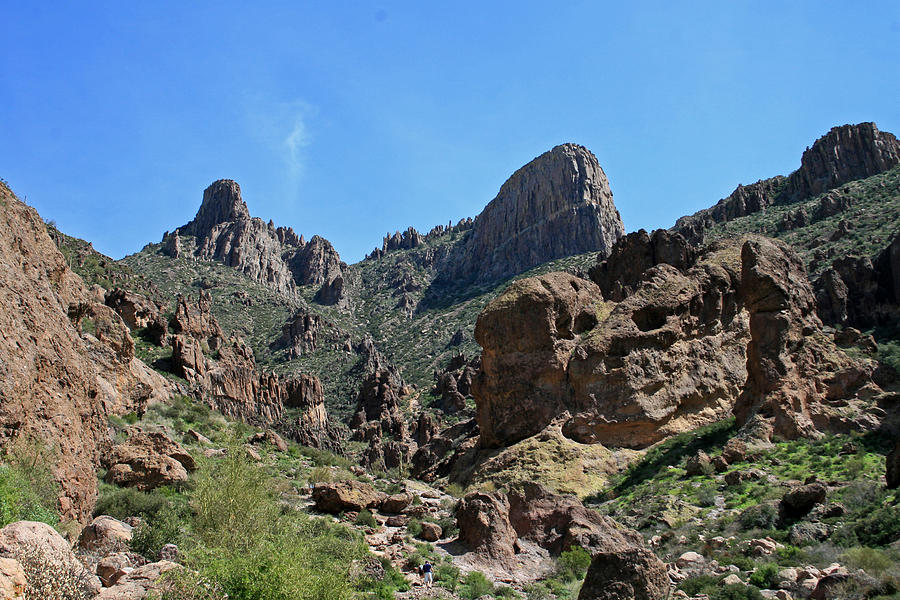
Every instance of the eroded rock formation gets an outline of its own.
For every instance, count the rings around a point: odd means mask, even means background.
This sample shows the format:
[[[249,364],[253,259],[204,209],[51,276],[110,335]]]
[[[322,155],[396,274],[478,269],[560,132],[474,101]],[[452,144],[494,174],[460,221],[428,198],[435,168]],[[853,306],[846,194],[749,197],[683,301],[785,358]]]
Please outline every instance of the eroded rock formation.
[[[231,180],[219,180],[210,185],[204,192],[201,207],[193,220],[163,238],[163,251],[173,257],[189,255],[202,260],[216,260],[241,271],[254,280],[272,287],[284,293],[293,294],[297,285],[320,284],[333,281],[342,272],[343,266],[337,253],[328,241],[316,235],[307,243],[290,228],[278,227],[251,216],[237,183]]]
[[[876,428],[884,411],[859,409],[871,406],[881,391],[872,381],[874,361],[850,358],[821,330],[810,285],[801,262],[786,246],[761,238],[714,244],[702,250],[687,247],[679,236],[637,233],[622,239],[607,262],[591,272],[617,302],[608,301],[596,284],[567,274],[554,273],[515,282],[480,314],[474,335],[483,348],[482,367],[473,385],[482,447],[505,447],[540,432],[552,421],[568,413],[562,432],[574,441],[640,449],[670,435],[722,419],[734,412],[742,425],[754,417],[764,436],[815,436],[817,432]]]
[[[713,207],[679,219],[673,229],[695,243],[702,241],[706,230],[716,224],[764,210],[769,206],[796,202],[822,193],[850,181],[867,177],[884,172],[900,163],[900,143],[892,133],[879,131],[873,122],[833,127],[802,154],[801,167],[786,177],[779,176],[746,186],[740,186],[729,196],[721,200]]]
[[[0,184],[0,304],[6,308],[0,312],[0,433],[4,447],[18,439],[36,438],[53,451],[52,466],[61,486],[59,506],[64,517],[84,520],[90,513],[96,498],[96,470],[102,450],[108,446],[107,417],[113,413],[139,412],[154,399],[168,396],[169,384],[133,356],[134,347],[126,325],[116,313],[98,301],[68,267],[36,211],[20,202],[4,184]]]
[[[475,338],[483,348],[482,369],[474,384],[482,446],[489,447],[505,446],[537,433],[565,411],[572,416],[562,431],[576,441],[616,446],[643,447],[668,436],[727,416],[746,378],[745,346],[749,338],[747,318],[738,302],[735,248],[711,251],[685,272],[663,263],[645,271],[636,292],[618,304],[606,302],[596,284],[561,272],[515,282],[479,316]]]
[[[441,266],[440,280],[450,282],[503,279],[555,258],[593,251],[608,253],[615,241],[625,233],[619,212],[615,208],[606,176],[593,154],[584,147],[573,144],[565,144],[556,147],[538,157],[514,173],[503,185],[498,194],[476,218],[470,235],[455,248]]]

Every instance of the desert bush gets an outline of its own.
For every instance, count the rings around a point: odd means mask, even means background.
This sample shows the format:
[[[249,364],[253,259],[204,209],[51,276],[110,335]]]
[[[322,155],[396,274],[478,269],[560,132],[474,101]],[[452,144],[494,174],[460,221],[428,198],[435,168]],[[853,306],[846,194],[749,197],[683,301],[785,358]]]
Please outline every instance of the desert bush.
[[[452,592],[456,590],[459,582],[460,569],[451,563],[443,563],[435,567],[434,579],[436,584],[449,590]]]
[[[358,513],[355,523],[358,525],[370,527],[377,527],[378,524],[373,515],[371,511],[365,509]]]
[[[557,562],[557,575],[566,581],[583,580],[591,563],[591,556],[589,552],[580,546],[572,546],[569,550],[562,552]]]
[[[5,464],[0,465],[0,527],[19,520],[39,521],[56,526],[60,520],[56,509],[56,501],[58,494],[58,486],[53,477],[49,465],[54,464],[55,450],[38,440],[33,438],[20,438],[10,446],[5,457]]]
[[[841,557],[841,562],[850,569],[862,569],[871,575],[879,575],[890,568],[897,564],[896,557],[893,557],[884,551],[875,548],[861,547],[855,547],[847,550]]]
[[[195,479],[195,488],[191,496],[191,504],[194,511],[194,531],[207,546],[231,549],[249,548],[267,537],[276,524],[279,509],[271,494],[268,477],[264,471],[250,464],[245,453],[230,447],[225,457],[213,463],[207,463],[198,472]]]
[[[172,506],[168,505],[152,516],[144,519],[140,525],[134,530],[130,546],[132,550],[151,560],[157,560],[161,549],[167,544],[180,544],[182,539],[183,531],[186,526],[185,516],[181,514]]]
[[[333,479],[332,470],[326,466],[319,466],[321,467],[316,467],[311,470],[307,477],[307,481],[312,484],[321,483],[330,483]]]
[[[776,587],[778,582],[777,577],[779,570],[777,563],[765,563],[758,566],[754,572],[748,578],[749,583],[760,588],[767,589],[771,589]]]
[[[776,508],[769,504],[761,504],[746,509],[738,516],[738,523],[744,531],[755,529],[770,529],[774,528],[778,520],[778,514]]]
[[[84,580],[85,572],[80,563],[68,561],[64,558],[51,555],[46,550],[34,547],[25,547],[14,556],[22,566],[25,575],[27,584],[25,592],[25,600],[82,600],[88,598],[84,588]]]
[[[140,517],[144,519],[151,519],[171,504],[170,500],[159,491],[145,492],[130,488],[123,488],[107,484],[101,484],[99,497],[93,512],[94,516],[107,515],[120,520],[133,516]]]
[[[481,571],[471,571],[466,576],[463,584],[459,589],[459,595],[470,600],[475,600],[486,595],[492,595],[494,592],[494,586]]]
[[[419,535],[422,530],[422,522],[418,519],[410,519],[407,525],[407,531],[410,535],[415,536]]]
[[[535,582],[524,587],[524,590],[527,600],[549,600],[552,596],[550,589],[544,582]]]
[[[451,483],[445,488],[445,492],[449,495],[455,498],[462,498],[465,494],[465,489],[460,484],[456,483]]]

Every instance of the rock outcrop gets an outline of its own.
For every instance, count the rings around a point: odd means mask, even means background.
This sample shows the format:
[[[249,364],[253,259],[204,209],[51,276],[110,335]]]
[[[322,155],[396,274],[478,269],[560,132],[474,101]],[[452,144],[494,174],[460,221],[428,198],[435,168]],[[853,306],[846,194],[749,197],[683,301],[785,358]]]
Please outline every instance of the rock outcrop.
[[[532,541],[556,556],[576,546],[586,549],[593,554],[617,548],[643,545],[643,539],[637,532],[622,527],[609,518],[601,515],[596,511],[585,507],[576,497],[553,494],[538,484],[531,482],[521,482],[508,493],[509,509],[509,520],[518,537]]]
[[[673,229],[695,243],[701,242],[706,230],[714,225],[763,210],[775,204],[790,204],[819,194],[853,180],[860,179],[884,172],[900,163],[900,143],[892,133],[879,131],[873,122],[853,124],[833,128],[803,153],[800,168],[787,177],[779,176],[747,186],[740,186],[729,196],[721,200],[714,206],[678,220]]]
[[[596,284],[567,274],[555,273],[515,282],[480,314],[474,335],[483,349],[482,368],[473,386],[483,447],[506,446],[535,434],[566,411],[572,417],[562,430],[569,438],[584,443],[599,442],[611,446],[644,447],[672,434],[726,417],[746,378],[746,344],[749,339],[747,319],[738,302],[735,249],[712,250],[685,272],[664,263],[646,270],[636,292],[618,304],[606,302]]]
[[[336,451],[340,450],[342,436],[338,427],[329,420],[324,404],[324,393],[318,377],[302,374],[289,378],[258,370],[252,349],[240,338],[233,336],[227,339],[211,311],[211,296],[203,290],[198,301],[179,296],[172,324],[172,364],[175,372],[191,384],[192,393],[215,409],[230,417],[261,426],[277,425],[290,437],[303,444]],[[287,420],[285,408],[298,409],[298,418]]]
[[[900,487],[900,439],[898,439],[892,451],[886,456],[886,481],[888,489],[895,489]]]
[[[593,251],[608,253],[615,241],[624,234],[624,227],[615,206],[606,176],[593,154],[584,147],[573,144],[565,144],[556,147],[538,157],[514,173],[503,185],[498,194],[476,218],[471,232],[443,262],[439,276],[440,281],[457,283],[476,280],[485,281],[506,278],[553,259]]]
[[[190,256],[203,260],[216,260],[241,271],[255,281],[265,284],[283,293],[293,294],[297,285],[320,285],[333,280],[342,272],[343,267],[338,254],[327,240],[316,235],[307,243],[290,228],[278,227],[251,216],[237,183],[231,180],[219,180],[210,185],[204,192],[201,206],[194,220],[163,237],[163,251],[172,256]]]
[[[596,554],[593,558],[577,600],[662,600],[667,597],[670,587],[668,574],[665,564],[649,550],[644,548],[625,548],[612,550]]]
[[[348,511],[358,512],[364,509],[377,506],[380,500],[378,492],[370,485],[352,480],[333,483],[323,483],[314,487],[312,497],[317,510],[328,513],[336,514]]]
[[[461,499],[456,510],[457,525],[459,529],[459,541],[475,552],[493,559],[511,558],[518,550],[517,535],[509,521],[509,501],[503,493],[471,492]]]
[[[108,469],[106,477],[107,482],[144,491],[151,490],[164,485],[178,485],[187,481],[189,472],[195,470],[195,461],[179,444],[161,432],[144,431],[134,428],[129,428],[127,441],[114,446],[103,458],[104,465]]]
[[[763,238],[751,238],[744,243],[741,251],[743,299],[750,317],[751,338],[747,353],[747,381],[734,409],[739,424],[756,428],[763,437],[774,435],[789,439],[815,436],[822,431],[842,431],[850,429],[872,429],[878,425],[878,417],[870,411],[856,411],[851,405],[869,405],[879,389],[872,381],[875,368],[873,361],[851,358],[837,347],[831,337],[823,334],[821,323],[817,315],[814,296],[802,264],[795,254],[782,244]]]
[[[753,416],[765,438],[773,433],[782,437],[814,436],[820,431],[869,430],[877,426],[885,411],[867,410],[881,390],[873,382],[875,361],[851,358],[821,331],[810,284],[800,261],[786,246],[761,238],[719,243],[700,249],[689,248],[679,236],[637,233],[620,240],[607,261],[591,272],[612,298],[625,298],[611,303],[596,284],[561,272],[517,281],[487,306],[478,319],[474,336],[483,349],[482,367],[473,384],[482,447],[505,447],[538,433],[556,419],[565,418],[562,434],[578,442],[639,449],[674,434],[722,419],[733,412],[743,425]],[[647,266],[640,275],[619,264]],[[653,240],[670,251],[655,254]]]
[[[5,446],[17,439],[35,438],[54,449],[51,465],[60,485],[60,510],[65,517],[83,520],[89,515],[96,498],[96,471],[102,449],[108,445],[107,415],[142,411],[150,402],[168,396],[169,384],[133,356],[134,346],[124,322],[113,310],[95,301],[78,276],[71,271],[36,211],[20,202],[4,184],[0,183],[0,303],[4,308],[0,313],[0,428],[0,441]]]

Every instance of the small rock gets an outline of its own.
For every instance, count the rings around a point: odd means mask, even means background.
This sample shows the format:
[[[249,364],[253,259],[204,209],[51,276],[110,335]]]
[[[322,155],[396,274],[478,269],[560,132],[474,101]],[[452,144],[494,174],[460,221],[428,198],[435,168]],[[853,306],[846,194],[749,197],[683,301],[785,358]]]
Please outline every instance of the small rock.
[[[189,429],[186,434],[195,441],[202,444],[208,445],[212,445],[212,441],[204,435],[193,429]]]
[[[685,469],[688,476],[694,476],[707,474],[712,470],[711,459],[704,451],[700,450],[697,454],[691,457],[687,460]]]
[[[103,515],[96,517],[91,523],[82,530],[78,544],[82,549],[97,552],[108,552],[120,549],[126,549],[132,539],[133,527],[112,517]]]
[[[164,545],[161,549],[159,555],[159,561],[166,561],[177,562],[179,555],[179,549],[177,545],[169,543]]]
[[[733,573],[724,578],[721,582],[725,585],[742,584],[743,582],[739,576]]]
[[[254,447],[249,445],[245,445],[244,448],[247,454],[250,459],[256,462],[261,462],[262,458],[258,451]]]
[[[127,553],[114,553],[103,558],[97,563],[96,573],[104,587],[109,587],[113,585],[122,577],[132,571],[134,566]]]

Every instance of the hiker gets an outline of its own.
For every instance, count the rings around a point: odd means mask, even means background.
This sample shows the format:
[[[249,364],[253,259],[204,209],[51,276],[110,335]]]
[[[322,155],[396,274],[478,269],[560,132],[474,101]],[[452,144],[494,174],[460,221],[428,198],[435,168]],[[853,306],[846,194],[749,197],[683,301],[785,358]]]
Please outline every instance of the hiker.
[[[422,568],[424,576],[424,582],[426,587],[432,587],[433,577],[433,567],[430,561],[426,561]]]

